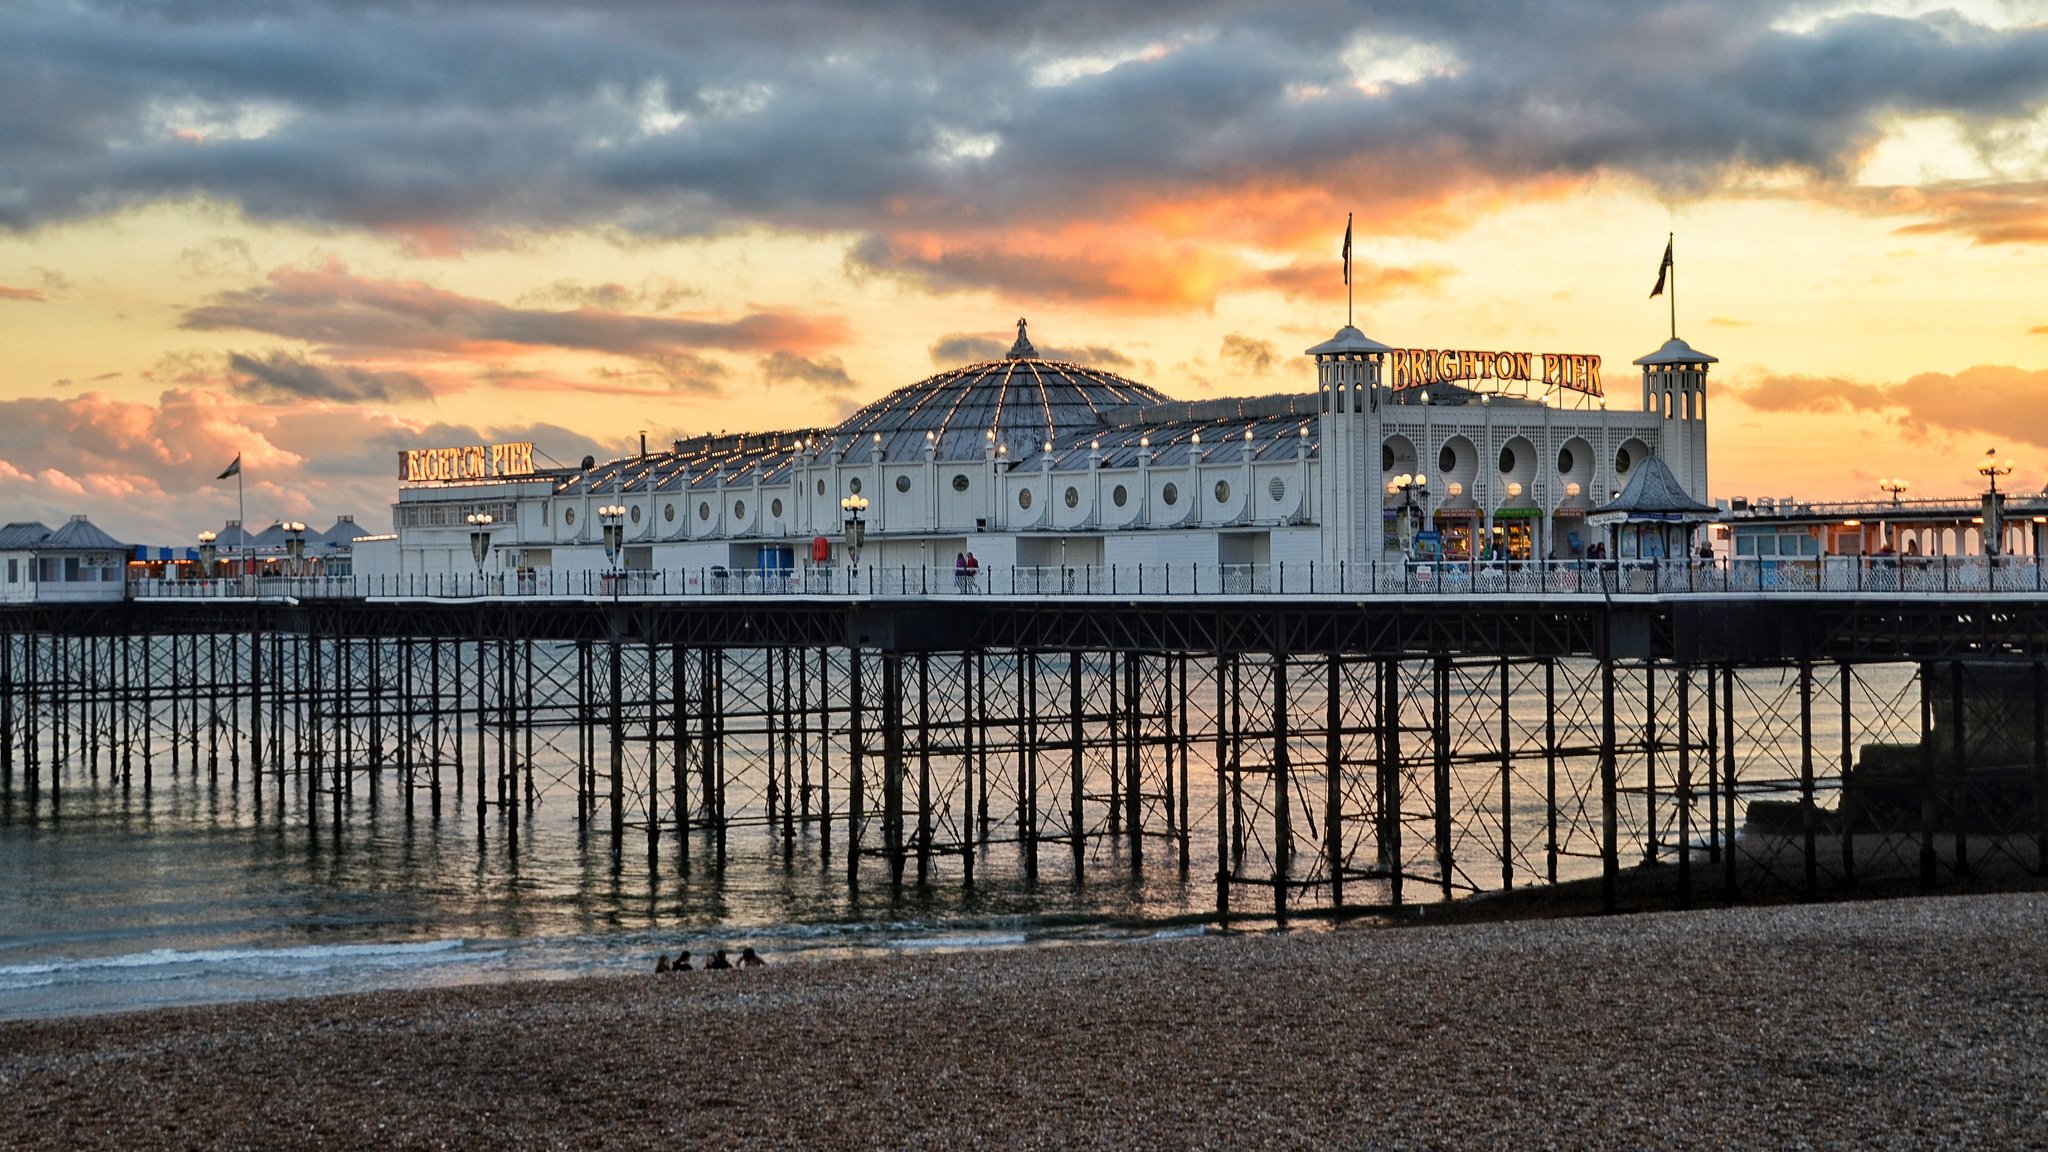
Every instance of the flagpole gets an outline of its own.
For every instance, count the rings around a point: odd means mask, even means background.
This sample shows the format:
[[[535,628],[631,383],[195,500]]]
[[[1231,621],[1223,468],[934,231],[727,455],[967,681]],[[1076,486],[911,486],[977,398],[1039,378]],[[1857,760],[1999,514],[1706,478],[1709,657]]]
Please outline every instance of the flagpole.
[[[1675,315],[1675,288],[1676,282],[1675,261],[1675,232],[1667,235],[1667,249],[1674,252],[1669,271],[1670,277],[1669,305],[1670,309],[1671,339],[1676,340]]]
[[[1347,226],[1344,247],[1344,278],[1347,289],[1347,328],[1354,325],[1353,296],[1354,290],[1351,273],[1351,250],[1353,213],[1347,213]]]
[[[240,467],[241,453],[237,454],[236,461],[237,465],[236,474],[238,494],[238,516],[243,534],[244,575],[248,575],[249,561],[250,538],[247,525],[242,472]]]

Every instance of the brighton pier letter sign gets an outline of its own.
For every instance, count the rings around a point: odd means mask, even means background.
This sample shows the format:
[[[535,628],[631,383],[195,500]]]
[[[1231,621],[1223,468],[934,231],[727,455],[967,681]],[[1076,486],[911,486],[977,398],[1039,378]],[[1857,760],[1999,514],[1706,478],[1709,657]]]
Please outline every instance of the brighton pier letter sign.
[[[529,475],[533,473],[533,444],[529,442],[510,443],[410,450],[398,452],[400,480],[407,482],[460,481],[482,480]]]

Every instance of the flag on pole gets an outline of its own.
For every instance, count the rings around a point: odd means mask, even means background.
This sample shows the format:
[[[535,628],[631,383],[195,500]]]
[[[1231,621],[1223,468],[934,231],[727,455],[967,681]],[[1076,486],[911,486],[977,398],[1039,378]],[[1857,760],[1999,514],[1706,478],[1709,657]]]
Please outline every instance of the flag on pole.
[[[1655,285],[1649,298],[1655,298],[1663,294],[1665,290],[1667,276],[1673,265],[1673,241],[1668,239],[1666,251],[1663,255]]]
[[[1352,214],[1347,213],[1347,226],[1342,245],[1342,257],[1344,282],[1347,286],[1351,284],[1352,224]]]
[[[241,457],[239,453],[232,462],[218,475],[216,479],[226,479],[239,475],[242,467]]]

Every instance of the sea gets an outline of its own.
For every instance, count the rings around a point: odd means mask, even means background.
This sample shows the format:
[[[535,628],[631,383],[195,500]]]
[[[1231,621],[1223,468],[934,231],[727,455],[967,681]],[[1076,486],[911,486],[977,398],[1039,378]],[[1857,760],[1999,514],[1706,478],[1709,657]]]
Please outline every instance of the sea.
[[[1119,839],[1091,837],[1078,880],[1066,844],[1044,844],[1040,879],[1027,881],[1015,844],[978,848],[974,883],[964,883],[959,859],[941,859],[930,883],[890,886],[883,860],[865,859],[859,887],[848,885],[843,820],[825,843],[816,824],[786,840],[757,821],[730,830],[722,864],[708,832],[692,833],[685,873],[680,843],[665,829],[651,867],[643,827],[614,849],[606,812],[581,822],[567,764],[536,773],[536,790],[515,821],[494,804],[478,822],[474,794],[445,789],[438,817],[417,791],[409,813],[395,772],[359,775],[339,822],[322,795],[319,816],[307,811],[303,777],[265,779],[260,802],[247,773],[168,757],[161,743],[147,778],[138,764],[123,786],[102,766],[74,762],[62,768],[62,790],[28,794],[22,772],[0,782],[0,1021],[259,999],[652,971],[658,956],[752,947],[774,964],[975,949],[1053,947],[1214,932],[1218,808],[1208,739],[1189,746],[1187,865],[1172,840],[1148,839],[1142,867],[1133,868]],[[1595,762],[1579,747],[1546,783],[1542,756],[1517,760],[1507,793],[1492,756],[1460,757],[1452,783],[1460,877],[1482,888],[1498,884],[1500,813],[1507,811],[1519,884],[1541,880],[1547,832],[1543,790],[1558,787],[1559,880],[1597,873],[1598,809]],[[1736,696],[1745,777],[1797,775],[1799,732],[1786,719],[1788,672],[1757,671]],[[1911,669],[1874,672],[1860,682],[1857,741],[1909,738]],[[1643,760],[1622,764],[1624,838],[1643,831]],[[1512,738],[1524,745],[1545,729],[1544,700],[1517,688]],[[1411,865],[1434,851],[1427,826],[1407,833]],[[1481,749],[1499,729],[1488,720],[1464,738]],[[1592,717],[1582,706],[1571,720],[1583,745]],[[1361,882],[1346,895],[1366,902],[1385,897]],[[1296,753],[1307,764],[1322,751],[1303,743]],[[1297,811],[1310,812],[1320,801],[1301,795]]]
[[[516,837],[493,809],[480,836],[473,809],[448,797],[437,821],[421,806],[407,819],[400,796],[353,797],[349,820],[311,824],[296,808],[257,810],[247,785],[188,771],[175,779],[158,773],[149,789],[67,779],[54,808],[46,791],[31,813],[18,779],[0,827],[0,1019],[47,1017],[268,998],[652,971],[658,955],[752,946],[772,963],[806,963],[854,956],[1046,946],[1201,933],[1213,900],[1213,855],[1184,877],[1172,860],[1138,874],[1104,854],[1098,876],[1027,883],[999,845],[971,888],[956,869],[926,885],[890,889],[882,861],[864,860],[865,884],[850,888],[843,853],[823,854],[814,829],[786,844],[759,827],[729,832],[726,860],[716,866],[709,835],[698,835],[689,874],[681,875],[671,843],[655,871],[649,869],[642,835],[615,858],[603,819],[583,828],[566,787],[543,792],[522,814]]]

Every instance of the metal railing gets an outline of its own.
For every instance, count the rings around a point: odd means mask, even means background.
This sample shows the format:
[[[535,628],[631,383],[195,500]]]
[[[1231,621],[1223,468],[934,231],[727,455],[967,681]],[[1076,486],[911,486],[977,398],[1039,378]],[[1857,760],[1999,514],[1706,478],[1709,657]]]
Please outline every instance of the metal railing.
[[[991,566],[967,576],[949,568],[876,564],[788,569],[541,570],[529,573],[446,573],[320,577],[247,577],[219,580],[144,580],[129,584],[129,598],[343,599],[654,598],[816,596],[916,598],[985,595],[1011,596],[1146,597],[1287,595],[1344,597],[1372,595],[1527,596],[1838,593],[1965,594],[2048,592],[2048,563],[2037,557],[1824,557],[1795,560],[1748,559],[1539,562],[1435,562],[1218,564],[1197,562],[1099,565]]]

